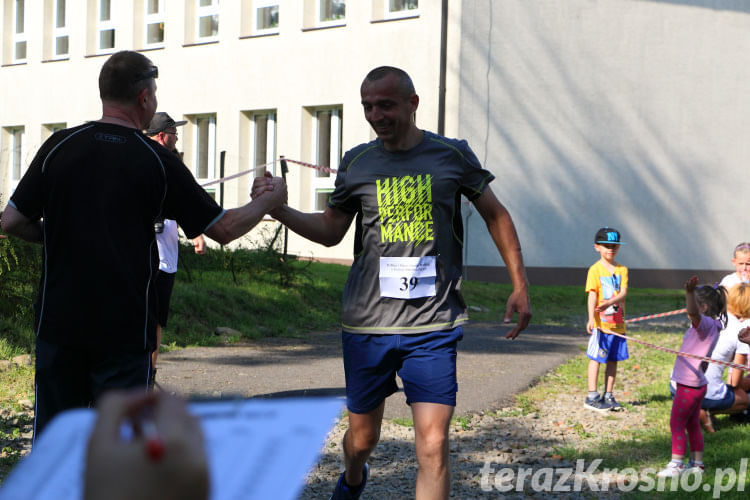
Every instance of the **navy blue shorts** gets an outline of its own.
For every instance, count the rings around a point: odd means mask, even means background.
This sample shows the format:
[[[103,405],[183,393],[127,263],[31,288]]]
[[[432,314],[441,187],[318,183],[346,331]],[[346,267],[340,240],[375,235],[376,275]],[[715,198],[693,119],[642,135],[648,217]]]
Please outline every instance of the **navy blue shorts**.
[[[596,331],[592,334],[587,352],[587,356],[591,359],[600,363],[604,363],[612,361],[623,361],[628,359],[629,355],[626,340],[621,337],[603,332],[599,330],[598,346],[592,346],[592,343],[595,339]],[[592,355],[592,347],[593,347],[596,353]]]
[[[342,342],[346,384],[347,406],[350,412],[360,414],[367,413],[375,409],[389,396],[397,391],[396,374],[402,379],[407,403],[426,402],[455,406],[457,389],[456,364],[456,348],[463,335],[461,326],[451,330],[406,335],[396,334],[377,335],[342,332]]]

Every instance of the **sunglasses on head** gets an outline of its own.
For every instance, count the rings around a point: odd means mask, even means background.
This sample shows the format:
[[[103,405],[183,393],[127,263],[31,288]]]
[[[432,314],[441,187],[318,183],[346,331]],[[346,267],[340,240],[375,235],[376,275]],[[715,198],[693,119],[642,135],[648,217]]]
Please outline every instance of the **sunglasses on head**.
[[[158,67],[154,66],[152,66],[149,70],[135,79],[134,82],[135,83],[151,78],[158,78]]]

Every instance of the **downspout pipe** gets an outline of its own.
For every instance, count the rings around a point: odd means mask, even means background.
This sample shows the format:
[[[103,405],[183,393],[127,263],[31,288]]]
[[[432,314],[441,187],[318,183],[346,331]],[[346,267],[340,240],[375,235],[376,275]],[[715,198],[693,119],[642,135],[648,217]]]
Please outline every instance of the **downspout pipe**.
[[[445,108],[446,86],[447,58],[447,37],[448,15],[448,0],[442,0],[441,19],[440,57],[439,91],[438,114],[437,132],[440,136],[445,134]]]

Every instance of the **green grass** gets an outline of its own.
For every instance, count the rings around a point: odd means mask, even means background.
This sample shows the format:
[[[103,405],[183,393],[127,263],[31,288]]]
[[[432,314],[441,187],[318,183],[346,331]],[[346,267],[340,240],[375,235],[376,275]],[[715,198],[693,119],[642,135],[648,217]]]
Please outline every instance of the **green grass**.
[[[589,446],[578,448],[564,447],[556,450],[567,460],[583,459],[587,465],[596,459],[604,459],[598,470],[633,468],[643,474],[650,473],[651,477],[666,464],[671,455],[671,437],[669,426],[671,399],[668,388],[669,377],[674,361],[674,355],[629,342],[630,360],[618,365],[617,385],[627,382],[636,387],[635,393],[626,397],[636,405],[645,407],[644,424],[636,429],[612,428],[612,436],[600,442],[592,439]],[[689,492],[682,489],[672,492],[668,480],[664,493],[657,493],[659,498],[711,498],[715,490],[723,500],[746,498],[746,493],[737,491],[736,486],[729,491],[727,483],[716,485],[716,470],[730,468],[739,471],[742,458],[750,457],[750,425],[734,423],[727,415],[718,415],[718,431],[714,434],[704,434],[706,472],[699,491]],[[539,383],[517,397],[517,406],[537,411],[551,395],[561,392],[586,391],[586,368],[589,359],[582,355],[570,360],[542,378]],[[641,339],[654,344],[679,349],[683,334],[652,331],[635,333]],[[652,499],[657,495],[654,491],[639,491],[624,494],[625,498]],[[745,479],[745,489],[750,491],[750,470]],[[578,434],[585,438],[595,437],[586,435],[581,425]],[[704,487],[710,488],[708,492],[703,491]],[[644,490],[648,483],[642,483]]]

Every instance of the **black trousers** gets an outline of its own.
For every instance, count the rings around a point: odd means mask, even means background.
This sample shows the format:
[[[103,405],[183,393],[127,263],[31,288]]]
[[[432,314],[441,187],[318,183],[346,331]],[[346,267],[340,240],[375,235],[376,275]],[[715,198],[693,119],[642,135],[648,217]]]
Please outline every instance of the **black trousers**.
[[[33,443],[54,416],[67,409],[93,406],[104,392],[113,389],[141,388],[146,392],[151,368],[151,353],[146,351],[116,352],[93,348],[72,347],[52,344],[37,338],[36,345],[36,360],[35,391],[36,395]]]

